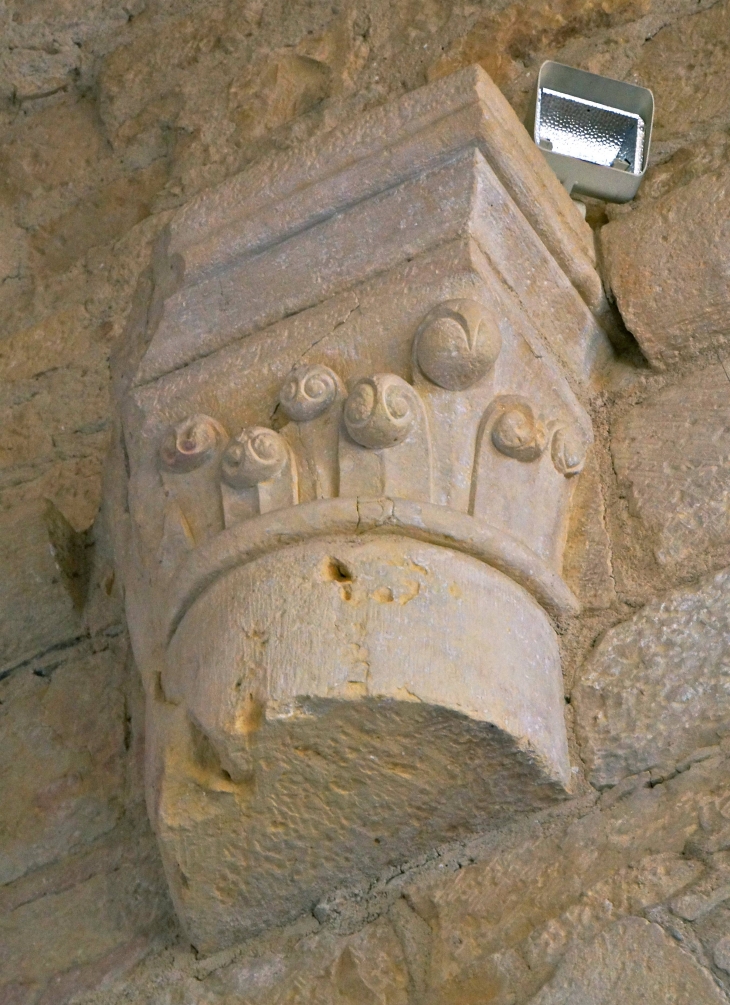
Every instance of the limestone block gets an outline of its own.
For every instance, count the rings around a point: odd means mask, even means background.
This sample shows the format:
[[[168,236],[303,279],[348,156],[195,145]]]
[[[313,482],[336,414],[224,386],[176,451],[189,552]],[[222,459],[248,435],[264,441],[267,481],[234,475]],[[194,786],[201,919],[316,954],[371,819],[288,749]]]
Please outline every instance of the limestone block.
[[[473,68],[439,82],[226,183],[176,214],[152,264],[156,281],[139,368],[119,381],[126,456],[117,458],[116,546],[132,639],[148,695],[147,797],[175,905],[191,942],[206,954],[310,911],[329,891],[355,879],[363,881],[441,842],[566,797],[570,774],[555,624],[579,609],[561,574],[571,502],[593,435],[585,403],[593,370],[611,354],[599,323],[604,305],[583,222],[490,80]]]
[[[9,671],[17,664],[51,648],[70,644],[82,634],[80,616],[71,591],[69,582],[54,551],[50,530],[48,504],[41,502],[5,513],[0,520],[0,618],[0,676]]]
[[[108,348],[103,345],[100,322],[88,311],[88,302],[50,311],[39,311],[40,317],[31,324],[26,313],[21,323],[9,323],[0,354],[0,484],[5,509],[36,507],[41,499],[51,499],[78,531],[86,530],[93,521],[100,502],[100,470],[108,445],[109,406]],[[67,295],[83,297],[84,289],[75,284]]]
[[[79,994],[119,978],[149,951],[151,931],[166,919],[163,889],[150,890],[151,871],[145,862],[128,855],[127,860],[109,861],[107,870],[102,869],[74,884],[72,876],[58,887],[0,914],[0,938],[3,948],[3,965],[0,977],[0,1001],[14,1001],[13,994],[25,991],[27,997],[18,1000],[60,1005]]]
[[[627,493],[630,510],[648,532],[656,558],[663,565],[685,576],[695,570],[703,571],[703,563],[716,566],[730,562],[730,459],[727,448],[728,429],[730,425],[730,382],[724,365],[716,364],[701,371],[695,372],[631,409],[612,430],[611,449],[620,488]]]
[[[17,206],[18,219],[31,233],[30,246],[35,253],[33,264],[36,274],[64,272],[89,249],[120,237],[149,214],[152,200],[167,179],[167,165],[162,151],[140,152],[125,162],[114,154],[100,126],[96,102],[86,99],[71,100],[36,111],[26,125],[8,129],[0,159],[10,201]],[[77,53],[77,46],[71,43],[70,50]],[[50,59],[36,51],[36,57]]]
[[[423,999],[430,1005],[481,1005],[487,988],[498,1000],[528,1001],[549,981],[564,958],[584,955],[590,942],[624,916],[641,914],[682,895],[706,873],[703,862],[683,852],[698,831],[716,841],[728,823],[712,806],[727,808],[728,763],[716,757],[711,768],[706,761],[669,782],[649,789],[640,778],[617,798],[604,797],[590,809],[562,807],[559,812],[530,817],[458,848],[406,879],[400,889],[430,936],[425,949],[428,994]],[[393,882],[381,884],[370,902],[359,907],[364,920]],[[672,925],[678,919],[663,908]]]
[[[84,644],[71,648],[59,648],[29,667],[20,669],[1,683],[0,774],[4,794],[0,846],[0,884],[9,882],[94,841],[113,828],[121,816],[125,774],[124,696],[121,688],[119,658],[108,651],[92,654]]]
[[[569,336],[575,344],[566,347],[566,365],[585,375],[607,347],[589,307],[601,314],[605,301],[595,268],[591,233],[551,171],[546,171],[533,144],[496,87],[477,68],[469,68],[299,148],[296,154],[267,160],[186,207],[172,224],[169,252],[185,270],[186,285],[168,297],[140,374],[143,380],[162,375],[288,314],[314,304],[352,283],[466,229],[485,242],[528,309],[537,311],[556,345]],[[288,274],[286,289],[268,289],[261,277],[269,272]],[[552,324],[543,298],[550,301],[569,324]],[[459,183],[475,166],[478,191]],[[497,253],[495,241],[510,245],[508,254]],[[301,231],[300,242],[283,240]]]
[[[705,582],[700,588],[677,590],[662,601],[652,602],[631,620],[610,630],[599,644],[572,696],[576,712],[576,729],[591,782],[598,786],[614,785],[625,776],[679,760],[696,749],[718,741],[717,728],[730,719],[730,656],[728,628],[728,597],[730,593],[730,574],[726,571]]]
[[[244,998],[252,1003],[364,1002],[400,1001],[407,968],[411,998],[425,1005],[482,1005],[488,993],[498,1002],[528,1002],[553,978],[563,959],[571,970],[577,958],[602,963],[592,941],[605,932],[616,945],[616,922],[632,916],[628,929],[645,911],[684,941],[675,947],[692,946],[709,970],[713,948],[727,932],[725,908],[703,916],[715,926],[711,932],[683,922],[666,905],[704,886],[710,846],[727,846],[730,781],[727,758],[714,757],[663,783],[648,788],[645,775],[598,799],[578,800],[537,817],[531,815],[467,843],[442,846],[439,855],[411,863],[409,868],[339,901],[338,927],[356,932],[343,938],[334,924],[319,925],[310,915],[293,925],[205,959],[180,948],[157,953],[113,987],[82,999],[85,1005],[123,1005],[131,999],[141,1005],[157,1005],[160,999],[216,1005]],[[631,949],[615,955],[615,966],[630,965]],[[670,958],[671,970],[682,988],[681,963]],[[716,959],[727,962],[720,944]],[[727,851],[711,857],[727,860]]]
[[[613,575],[612,548],[605,522],[605,506],[596,455],[591,451],[588,456],[585,468],[576,487],[567,538],[563,566],[563,577],[582,604],[589,608],[607,608],[617,600]]]
[[[705,970],[657,925],[640,918],[629,918],[608,929],[589,944],[576,949],[575,953],[561,964],[556,975],[542,991],[532,999],[530,1005],[611,1005],[618,1001],[640,1001],[652,1005],[663,1005],[670,1001],[679,1005],[720,1005],[725,997]]]
[[[708,347],[725,344],[730,333],[730,298],[728,294],[730,269],[730,168],[725,167],[704,175],[654,201],[643,204],[634,211],[611,222],[600,231],[606,279],[615,296],[626,325],[635,336],[650,363],[660,369],[672,364],[680,357]]]
[[[653,89],[657,106],[653,129],[653,142],[668,147],[679,138],[692,137],[690,144],[710,125],[725,129],[730,119],[730,68],[728,64],[726,42],[730,25],[730,6],[726,1],[709,5],[703,10],[691,10],[672,24],[666,24],[643,46],[634,70],[638,81]]]
[[[307,961],[301,949],[297,968],[292,967],[288,978],[277,990],[281,1005],[304,1005],[309,1001],[316,1001],[325,1005],[339,1005],[343,1002],[356,1002],[371,1005],[407,1005],[410,999],[408,988],[409,980],[402,947],[390,923],[384,918],[380,918],[361,932],[337,945],[334,951],[318,953]]]

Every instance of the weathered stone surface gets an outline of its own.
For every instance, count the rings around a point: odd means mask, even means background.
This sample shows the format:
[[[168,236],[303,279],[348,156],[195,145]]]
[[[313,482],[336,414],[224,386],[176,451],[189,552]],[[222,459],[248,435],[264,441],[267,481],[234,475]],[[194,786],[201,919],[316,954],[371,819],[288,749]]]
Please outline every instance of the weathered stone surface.
[[[718,1005],[726,1000],[708,972],[700,967],[690,954],[684,951],[655,924],[636,918],[619,922],[598,936],[586,946],[577,947],[573,957],[563,962],[553,980],[531,1001],[531,1005],[611,1005],[618,1001],[640,1001],[650,1005],[663,1005],[670,1001],[679,1005]]]
[[[113,828],[123,812],[125,761],[123,670],[113,649],[94,653],[85,642],[72,647],[60,645],[17,671],[2,683],[0,766],[4,796],[0,832],[0,883],[7,883],[92,841]]]
[[[149,381],[284,317],[318,303],[377,272],[397,266],[402,260],[468,232],[491,251],[528,316],[540,315],[540,327],[565,366],[581,380],[606,356],[606,346],[590,310],[601,316],[605,305],[589,229],[492,82],[475,67],[362,116],[350,125],[302,145],[295,154],[271,158],[191,203],[171,222],[170,248],[173,273],[184,265],[185,283],[167,292],[137,379]],[[263,277],[285,270],[290,277],[286,289],[270,288]],[[562,326],[551,321],[545,297],[564,320]],[[453,162],[442,167],[447,148],[454,154]],[[464,181],[473,177],[475,188]]]
[[[634,211],[611,222],[602,229],[600,237],[607,281],[615,296],[626,325],[635,336],[648,360],[655,366],[664,367],[673,363],[682,355],[689,355],[707,347],[724,345],[730,333],[730,299],[728,295],[730,267],[730,169],[726,166],[702,176],[658,199],[643,204]]]
[[[663,600],[650,603],[632,619],[608,631],[588,663],[573,693],[581,752],[593,784],[600,786],[614,785],[626,776],[656,767],[667,767],[690,754],[693,750],[717,742],[719,728],[730,719],[730,639],[728,605],[730,593],[730,572],[724,571],[697,588],[677,590]]]
[[[108,354],[111,342],[123,328],[139,273],[139,255],[146,253],[160,220],[138,226],[112,247],[86,261],[83,270],[69,270],[58,283],[40,283],[34,303],[21,310],[19,305],[3,314],[4,335],[0,351],[0,508],[10,510],[36,506],[40,500],[50,499],[77,531],[87,531],[98,512],[101,496],[101,471],[108,448],[110,431]],[[11,306],[0,297],[0,311]]]
[[[527,1003],[554,979],[561,988],[569,987],[564,975],[571,971],[576,981],[598,964],[607,966],[606,981],[632,963],[632,951],[605,954],[600,946],[625,947],[624,930],[639,926],[637,946],[646,949],[647,918],[662,926],[677,958],[653,927],[649,944],[681,987],[693,988],[699,1001],[723,1001],[712,995],[711,954],[722,933],[700,928],[706,921],[683,922],[667,905],[706,888],[714,847],[727,841],[729,804],[728,763],[717,746],[715,758],[696,764],[672,780],[649,788],[646,777],[635,779],[619,793],[563,808],[559,815],[545,813],[464,845],[446,847],[430,862],[415,863],[403,874],[389,873],[369,890],[342,897],[333,918],[318,929],[312,916],[289,928],[202,961],[182,951],[149,959],[112,990],[85,998],[84,1003],[115,1005],[131,999],[143,1005],[154,1005],[163,994],[191,1005],[200,1001],[227,1002],[245,993],[257,1005],[317,1001],[390,1001],[385,989],[400,1003],[404,978],[413,1000],[431,1005],[481,1005],[489,994],[497,1002]],[[706,969],[705,973],[685,951],[689,948]],[[383,970],[377,982],[372,968]]]
[[[705,9],[680,18],[673,24],[664,26],[646,42],[634,67],[637,82],[649,81],[655,96],[655,115],[652,141],[659,150],[671,149],[691,137],[689,145],[709,127],[730,125],[730,68],[727,57],[730,34],[730,4],[724,0]],[[690,51],[693,58],[687,60]]]
[[[652,546],[656,559],[671,572],[685,577],[727,564],[730,560],[730,453],[727,446],[730,427],[730,379],[725,365],[715,364],[703,370],[691,373],[673,386],[664,389],[631,409],[616,423],[612,432],[611,449],[620,490],[627,495],[630,513],[638,518]]]
[[[95,844],[93,848],[73,855],[63,848],[66,857],[55,864],[39,868],[22,879],[0,887],[0,938],[3,948],[3,964],[0,976],[0,999],[49,1005],[60,1005],[79,994],[117,982],[148,953],[154,944],[155,933],[164,931],[169,922],[170,909],[155,843],[143,816],[133,813],[117,834]]]
[[[93,246],[110,242],[121,236],[149,214],[152,200],[167,179],[167,166],[159,151],[139,164],[126,164],[115,157],[103,133],[93,102],[83,99],[43,110],[28,122],[22,120],[7,130],[0,159],[6,196],[16,203],[20,225],[30,232],[29,251],[33,267],[38,274],[64,272]]]
[[[33,506],[11,511],[0,517],[0,678],[11,671],[16,665],[54,648],[62,649],[74,643],[82,634],[81,620],[68,577],[64,573],[52,545],[48,504],[40,500]]]
[[[616,594],[612,563],[612,548],[605,522],[605,506],[601,481],[595,454],[592,450],[588,456],[585,468],[578,482],[573,499],[562,569],[563,576],[582,604],[588,608],[606,608],[616,601]]]
[[[501,10],[485,12],[468,32],[454,40],[448,48],[429,68],[429,79],[436,79],[461,67],[476,62],[480,63],[500,86],[510,91],[510,84],[516,85],[524,71],[522,64],[528,51],[538,65],[542,54],[553,53],[572,38],[594,33],[599,24],[603,30],[626,25],[648,13],[650,5],[643,0],[619,0],[608,9],[584,0],[562,0],[548,8],[533,0],[511,4]]]

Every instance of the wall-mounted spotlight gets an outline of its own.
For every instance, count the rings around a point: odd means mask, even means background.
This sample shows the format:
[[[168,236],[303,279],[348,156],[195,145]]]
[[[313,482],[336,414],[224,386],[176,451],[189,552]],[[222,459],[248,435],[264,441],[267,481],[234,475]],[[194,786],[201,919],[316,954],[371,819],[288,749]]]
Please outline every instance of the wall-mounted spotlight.
[[[571,193],[597,197],[611,202],[626,202],[634,197],[644,175],[648,161],[654,105],[652,92],[645,88],[587,72],[548,60],[541,67],[531,111],[527,123],[536,143],[564,186]]]

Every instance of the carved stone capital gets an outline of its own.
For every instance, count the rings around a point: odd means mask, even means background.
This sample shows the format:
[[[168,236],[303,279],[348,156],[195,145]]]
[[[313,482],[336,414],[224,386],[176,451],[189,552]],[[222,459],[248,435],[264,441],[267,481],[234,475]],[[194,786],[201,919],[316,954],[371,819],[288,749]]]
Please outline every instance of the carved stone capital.
[[[497,89],[481,70],[471,68],[376,110],[199,197],[175,216],[153,266],[157,280],[142,360],[119,406],[125,449],[118,457],[117,551],[134,651],[147,688],[147,798],[178,913],[197,949],[208,953],[307,911],[332,888],[367,880],[440,844],[567,796],[570,774],[555,620],[575,614],[577,603],[560,576],[572,491],[593,433],[585,405],[592,373],[611,352],[600,322],[605,303],[594,267],[591,233]]]

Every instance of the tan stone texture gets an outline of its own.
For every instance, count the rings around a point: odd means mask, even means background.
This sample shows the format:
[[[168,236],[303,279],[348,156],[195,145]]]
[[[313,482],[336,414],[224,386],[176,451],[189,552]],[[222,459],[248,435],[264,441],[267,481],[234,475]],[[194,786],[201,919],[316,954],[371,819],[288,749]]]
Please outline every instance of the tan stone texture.
[[[582,754],[592,782],[598,786],[615,785],[621,778],[644,770],[671,771],[673,764],[714,743],[725,728],[730,712],[726,676],[728,671],[727,576],[726,571],[703,584],[701,589],[681,590],[646,606],[635,618],[609,631],[598,645],[573,693]]]
[[[730,218],[727,209],[730,199],[730,169],[726,166],[716,171],[711,171],[611,222],[600,232],[607,279],[627,326],[636,337],[647,359],[657,367],[666,367],[682,356],[696,355],[701,349],[725,347],[730,330],[730,306],[728,302],[728,281],[730,276]]]
[[[718,674],[703,675],[709,707],[689,679],[687,746],[680,759],[623,779],[639,762],[622,752],[612,788],[464,843],[455,841],[355,889],[343,889],[294,923],[206,960],[195,957],[174,919],[158,850],[142,805],[143,712],[137,671],[127,660],[117,586],[98,521],[92,584],[74,562],[100,507],[104,457],[113,438],[108,360],[118,350],[137,289],[142,316],[151,247],[174,211],[204,189],[431,80],[480,61],[521,116],[542,58],[551,58],[653,87],[658,102],[652,165],[635,203],[621,211],[592,204],[587,218],[605,233],[611,266],[604,276],[652,363],[667,368],[668,380],[646,384],[638,357],[626,353],[590,407],[600,449],[579,482],[563,572],[588,612],[560,638],[568,680],[580,679],[597,635],[621,622],[625,648],[611,657],[638,681],[637,643],[666,615],[634,611],[681,581],[691,631],[723,638],[723,630],[703,623],[708,588],[687,581],[728,564],[725,535],[723,378],[712,354],[723,338],[725,204],[717,198],[729,159],[728,3],[700,0],[483,4],[370,0],[356,4],[114,0],[10,0],[0,13],[0,535],[2,679],[0,859],[12,880],[0,886],[0,1000],[11,1005],[170,1003],[193,1005],[294,1002],[523,1005],[615,991],[614,999],[664,1001],[684,987],[698,1003],[730,996],[727,887],[730,838],[725,737],[705,735],[723,699]],[[682,710],[670,705],[645,718],[674,749],[669,723],[684,722]],[[622,984],[632,958],[646,964],[628,989]],[[620,416],[609,456],[606,415]],[[583,748],[570,736],[576,768]],[[342,304],[331,332],[353,306]],[[680,669],[685,640],[675,639]],[[142,344],[123,352],[141,358]]]
[[[567,546],[563,562],[563,576],[585,608],[609,608],[616,601],[616,594],[612,563],[612,548],[606,525],[605,502],[596,453],[591,451],[573,497]]]
[[[713,362],[710,366],[687,373],[667,386],[646,395],[613,424],[611,450],[619,491],[626,497],[629,511],[646,534],[657,562],[666,569],[685,578],[728,564],[730,560],[730,517],[728,498],[730,472],[727,439],[730,422],[730,381],[726,365]]]
[[[688,922],[675,913],[676,906],[696,890],[718,889],[727,878],[728,807],[727,762],[718,745],[713,756],[652,787],[647,774],[635,777],[598,801],[594,797],[464,845],[444,849],[434,860],[389,876],[367,892],[350,893],[317,914],[327,923],[320,926],[312,919],[196,964],[183,952],[146,961],[119,989],[83,999],[90,1004],[115,1005],[129,999],[151,1005],[164,993],[183,1001],[235,1001],[238,994],[253,1003],[403,1001],[405,992],[417,1003],[482,1003],[487,995],[499,1003],[567,1000],[609,1002],[615,989],[630,998],[633,980],[649,1001],[667,1001],[673,993],[707,1003],[724,1002],[728,986],[723,970],[713,969],[712,956],[726,929],[723,903],[716,903],[700,921]]]
[[[687,953],[683,952],[661,928],[642,919],[629,919],[608,929],[585,947],[581,954],[562,963],[556,975],[532,1001],[536,1005],[595,1005],[633,999],[658,1005],[668,1001],[679,1003],[721,1003],[725,999],[708,973]]]

